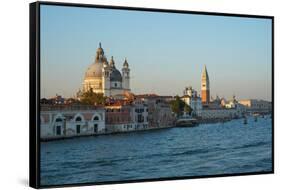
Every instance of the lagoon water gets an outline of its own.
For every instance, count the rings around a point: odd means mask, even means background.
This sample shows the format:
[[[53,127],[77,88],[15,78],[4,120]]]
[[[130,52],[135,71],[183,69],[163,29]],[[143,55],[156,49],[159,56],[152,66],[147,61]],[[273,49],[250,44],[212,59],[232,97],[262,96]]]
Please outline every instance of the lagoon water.
[[[243,124],[243,119],[239,119],[224,123],[204,124],[191,128],[173,128],[120,134],[85,137],[41,143],[41,185],[57,185],[77,183],[98,182],[147,179],[171,177],[192,176],[256,172],[272,171],[272,120],[268,117],[263,118],[258,118],[258,122],[254,122],[254,118],[249,118],[247,126]]]

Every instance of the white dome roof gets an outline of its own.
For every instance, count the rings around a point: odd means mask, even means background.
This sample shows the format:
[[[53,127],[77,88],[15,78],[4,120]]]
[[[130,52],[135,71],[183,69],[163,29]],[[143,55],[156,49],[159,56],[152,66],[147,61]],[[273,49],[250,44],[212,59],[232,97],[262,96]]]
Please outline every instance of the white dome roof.
[[[102,76],[102,72],[103,64],[107,62],[106,58],[104,54],[104,51],[101,46],[101,43],[99,43],[99,46],[96,52],[96,56],[93,62],[88,68],[85,74],[85,79],[88,78],[101,78]]]
[[[85,74],[85,78],[101,78],[102,76],[102,72],[103,64],[99,62],[94,62],[96,63],[91,64],[88,68]]]

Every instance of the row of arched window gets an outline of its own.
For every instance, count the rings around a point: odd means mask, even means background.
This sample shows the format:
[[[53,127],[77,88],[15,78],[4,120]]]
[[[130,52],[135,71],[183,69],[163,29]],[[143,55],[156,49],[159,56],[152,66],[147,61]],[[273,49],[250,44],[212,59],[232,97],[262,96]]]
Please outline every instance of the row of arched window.
[[[82,116],[77,116],[75,119],[76,122],[80,122],[83,121],[81,117]],[[63,118],[61,117],[59,117],[55,119],[55,122],[62,122],[63,120]],[[94,116],[93,121],[99,121],[100,120],[99,116]]]

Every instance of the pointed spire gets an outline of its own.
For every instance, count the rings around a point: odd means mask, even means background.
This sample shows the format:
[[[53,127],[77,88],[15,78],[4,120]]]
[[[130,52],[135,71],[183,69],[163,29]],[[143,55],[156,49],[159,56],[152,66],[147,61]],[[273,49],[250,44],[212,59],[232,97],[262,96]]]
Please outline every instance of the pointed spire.
[[[205,64],[203,70],[202,74],[202,78],[204,78],[209,79],[207,69]]]
[[[125,60],[123,64],[123,68],[124,67],[128,68],[129,66],[129,65],[126,58],[125,59]]]
[[[205,63],[204,66],[203,72],[205,72],[206,74],[207,70]]]
[[[96,53],[95,62],[99,62],[100,63],[104,61],[104,52],[101,46],[101,42],[99,42],[99,47],[97,49]]]
[[[111,67],[115,67],[115,63],[113,57],[114,56],[111,56],[110,65]]]

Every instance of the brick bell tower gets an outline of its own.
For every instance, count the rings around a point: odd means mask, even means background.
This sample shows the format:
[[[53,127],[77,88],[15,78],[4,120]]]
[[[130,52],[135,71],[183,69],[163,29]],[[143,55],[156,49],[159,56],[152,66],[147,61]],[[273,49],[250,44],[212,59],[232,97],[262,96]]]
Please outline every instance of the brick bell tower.
[[[210,100],[210,89],[209,78],[206,66],[205,64],[204,67],[201,77],[201,93],[202,103],[205,104],[209,104]]]

